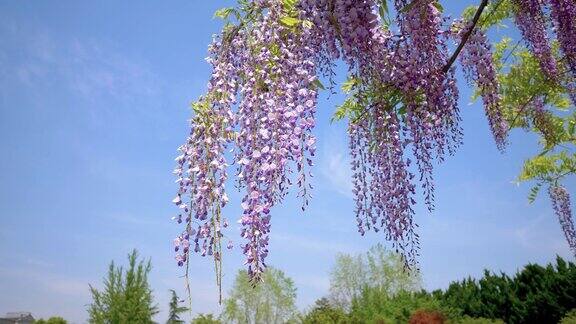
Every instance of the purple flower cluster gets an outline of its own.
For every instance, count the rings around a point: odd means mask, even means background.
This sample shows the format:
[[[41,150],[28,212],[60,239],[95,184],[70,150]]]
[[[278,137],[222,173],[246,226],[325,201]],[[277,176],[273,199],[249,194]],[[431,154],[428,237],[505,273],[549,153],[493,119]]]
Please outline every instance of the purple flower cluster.
[[[558,40],[573,76],[576,76],[576,2],[573,0],[547,0],[551,10],[551,15]]]
[[[299,196],[303,198],[303,209],[309,202],[311,186],[309,181],[316,141],[312,133],[315,123],[314,116],[317,102],[316,67],[309,28],[296,33],[280,23],[281,6],[278,2],[260,2],[268,10],[261,20],[257,20],[248,28],[234,30],[232,39],[229,33],[216,38],[210,49],[208,61],[214,67],[208,87],[208,94],[197,103],[190,136],[180,150],[182,154],[177,159],[178,166],[176,170],[180,189],[174,203],[182,209],[186,218],[186,230],[175,239],[178,265],[182,265],[188,260],[190,248],[202,255],[213,255],[216,261],[220,260],[222,228],[227,226],[222,215],[222,209],[228,201],[224,186],[227,178],[227,166],[224,153],[231,141],[235,144],[234,163],[237,167],[238,188],[246,190],[241,203],[243,212],[239,222],[242,226],[241,235],[247,242],[242,246],[251,279],[258,280],[265,269],[270,228],[271,208],[283,199],[293,181],[298,182]],[[185,203],[186,197],[190,197],[190,205]],[[178,222],[182,222],[182,216],[178,215]]]
[[[386,112],[386,107],[376,106],[373,109],[375,119],[371,122],[367,120],[360,121],[356,123],[350,123],[349,128],[350,141],[349,146],[352,159],[353,183],[353,192],[356,198],[356,215],[358,230],[363,236],[367,230],[373,229],[376,233],[382,228],[387,239],[392,241],[395,248],[402,252],[408,264],[415,264],[415,258],[418,245],[418,235],[414,232],[415,226],[413,219],[414,211],[412,207],[415,203],[413,197],[415,193],[415,186],[411,181],[415,176],[408,171],[410,160],[404,160],[403,154],[404,148],[401,138],[401,125],[395,113]]]
[[[493,61],[491,47],[484,33],[478,29],[474,29],[471,34],[459,58],[468,81],[477,85],[484,104],[485,112],[498,149],[504,150],[507,141],[508,125],[504,118],[500,101],[499,86]],[[456,39],[460,40],[463,35],[469,30],[470,25],[464,25],[461,21],[454,25],[456,32]]]
[[[554,143],[557,139],[555,138],[556,134],[554,128],[553,119],[552,121],[553,116],[551,112],[546,109],[544,99],[542,96],[537,97],[531,102],[529,107],[532,115],[533,125],[535,127],[541,132],[544,138],[547,143]]]
[[[258,282],[266,266],[272,208],[283,200],[294,182],[298,188],[298,196],[303,198],[302,210],[308,205],[311,189],[310,180],[316,141],[313,133],[319,88],[318,72],[333,78],[335,61],[340,58],[348,65],[348,72],[354,79],[353,97],[361,107],[358,118],[351,118],[349,125],[349,147],[352,158],[353,182],[358,230],[363,235],[370,230],[383,232],[403,254],[409,265],[415,263],[418,243],[414,220],[414,199],[417,183],[421,184],[427,206],[432,211],[434,200],[433,164],[454,151],[463,142],[454,67],[446,66],[449,59],[446,42],[450,35],[460,42],[472,25],[458,21],[449,33],[435,0],[395,0],[397,35],[382,27],[375,0],[299,0],[286,18],[286,3],[278,0],[256,0],[249,3],[245,19],[237,26],[227,26],[210,46],[208,60],[213,69],[207,94],[196,103],[189,137],[179,150],[175,172],[179,189],[173,202],[182,210],[176,219],[186,227],[174,241],[177,264],[182,265],[189,261],[190,250],[205,256],[212,256],[219,273],[222,250],[223,229],[229,225],[221,213],[228,202],[225,186],[228,177],[226,155],[231,146],[237,186],[242,192],[241,236],[246,241],[241,245],[251,279]],[[498,149],[504,150],[508,129],[501,108],[498,82],[489,43],[483,32],[476,28],[470,35],[459,57],[468,81],[477,84]],[[548,78],[557,75],[556,64],[546,37],[546,24],[540,0],[514,0],[518,7],[516,22]],[[576,5],[572,0],[547,0],[550,5],[555,29],[569,67],[575,72],[576,46],[575,27]],[[550,194],[571,246],[576,245],[567,191],[560,187],[551,187]],[[533,102],[534,125],[544,129],[549,119],[542,100]]]
[[[326,74],[330,76],[334,74],[333,70],[334,60],[342,57],[348,65],[350,71],[359,70],[365,77],[371,73],[376,73],[379,69],[372,69],[368,73],[367,68],[384,61],[380,59],[387,51],[383,45],[386,41],[386,35],[382,29],[378,16],[374,13],[375,0],[302,0],[300,5],[303,12],[303,18],[311,21],[314,25],[311,31],[311,45],[315,50],[315,58],[320,68],[324,71],[329,70]]]
[[[422,1],[410,4],[410,8],[399,17],[401,31],[405,38],[398,50],[397,56],[394,60],[394,74],[399,75],[394,81],[397,88],[401,90],[409,100],[405,103],[407,107],[406,123],[411,139],[412,147],[419,171],[425,197],[425,201],[429,209],[433,210],[434,192],[434,184],[432,175],[433,167],[432,163],[434,156],[442,161],[446,150],[451,154],[462,141],[459,110],[457,105],[458,95],[453,67],[447,72],[442,71],[448,57],[442,29],[442,19],[440,13],[432,1]],[[397,1],[398,10],[405,10],[407,4],[403,1]]]
[[[374,52],[371,43],[375,34],[375,30],[379,28],[378,16],[373,11],[374,5],[374,1],[369,0],[351,1],[341,0],[334,2],[334,9],[333,13],[339,28],[339,36],[342,54],[350,69],[358,68],[362,65],[367,65],[370,58],[370,54]]]
[[[174,241],[177,263],[181,266],[188,261],[191,250],[203,256],[212,256],[218,269],[222,251],[221,247],[222,229],[229,225],[222,215],[222,208],[229,202],[225,190],[225,183],[227,179],[227,165],[224,153],[231,140],[232,128],[234,118],[231,109],[236,100],[234,95],[238,88],[238,63],[235,51],[230,48],[224,48],[220,38],[215,38],[209,49],[210,56],[207,60],[213,66],[213,73],[208,85],[208,94],[200,99],[196,107],[196,115],[192,118],[190,135],[179,149],[180,155],[176,158],[177,166],[173,173],[178,177],[179,190],[173,202],[182,211],[176,218],[178,223],[185,222],[185,229]]]
[[[247,190],[242,202],[243,215],[240,221],[243,227],[241,235],[248,241],[243,247],[243,251],[247,258],[248,270],[253,279],[259,278],[265,266],[264,260],[268,254],[268,235],[270,228],[270,209],[284,198],[291,183],[292,161],[298,173],[296,180],[299,187],[299,194],[304,200],[303,208],[307,205],[311,187],[307,181],[310,176],[309,169],[312,165],[311,157],[315,152],[315,138],[311,133],[315,123],[314,116],[316,107],[317,93],[314,84],[316,77],[316,68],[313,60],[314,54],[307,42],[310,37],[307,30],[294,34],[279,23],[274,11],[255,25],[248,46],[257,54],[244,53],[242,70],[247,74],[240,90],[242,98],[237,115],[239,133],[236,141],[237,149],[235,160],[238,165],[238,178],[241,186]]]
[[[457,105],[458,93],[454,76],[454,69],[444,72],[443,67],[447,60],[447,49],[443,42],[441,29],[442,21],[440,13],[431,1],[419,1],[400,17],[400,28],[404,36],[396,40],[387,32],[378,27],[380,23],[373,12],[374,8],[363,1],[354,2],[342,1],[345,5],[341,6],[338,16],[347,17],[365,17],[363,21],[355,21],[350,18],[339,20],[346,24],[346,28],[341,28],[343,55],[361,81],[363,91],[399,92],[403,95],[402,104],[406,112],[402,113],[384,97],[372,96],[372,101],[365,108],[365,117],[351,122],[349,128],[356,213],[360,234],[372,229],[377,232],[382,229],[389,240],[404,253],[407,262],[413,264],[419,237],[414,233],[413,212],[415,186],[415,176],[408,171],[411,161],[404,156],[405,148],[411,144],[428,208],[433,209],[434,187],[432,176],[434,158],[442,160],[446,150],[452,153],[461,142],[460,116]],[[364,49],[361,51],[346,51],[347,48]]]
[[[528,42],[532,52],[538,60],[542,70],[548,78],[553,79],[557,76],[557,66],[551,50],[546,29],[546,23],[540,0],[514,0],[517,10],[515,18],[516,24],[520,30],[524,39]]]
[[[576,231],[572,217],[572,213],[570,200],[570,196],[568,192],[563,186],[557,184],[550,186],[548,192],[552,202],[553,208],[555,212],[558,217],[568,243],[571,250],[576,256]]]

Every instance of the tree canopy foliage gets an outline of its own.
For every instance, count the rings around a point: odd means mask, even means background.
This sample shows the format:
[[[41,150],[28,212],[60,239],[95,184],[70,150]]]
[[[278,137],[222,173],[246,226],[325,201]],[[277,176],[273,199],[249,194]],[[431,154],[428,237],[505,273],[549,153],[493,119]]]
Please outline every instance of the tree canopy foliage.
[[[296,289],[292,280],[285,275],[282,271],[272,268],[268,268],[264,274],[263,280],[259,285],[255,286],[251,283],[247,272],[243,270],[239,271],[236,277],[233,287],[229,294],[228,298],[224,300],[224,307],[220,318],[226,323],[249,324],[271,324],[292,322],[296,320],[298,314],[295,303],[296,301]]]
[[[502,273],[498,274],[485,270],[483,276],[478,279],[469,278],[451,283],[447,289],[428,292],[424,290],[411,292],[401,291],[391,295],[376,286],[371,287],[367,286],[352,301],[349,311],[325,299],[320,299],[316,304],[303,318],[303,323],[399,323],[418,322],[425,319],[439,321],[438,313],[442,319],[441,323],[494,323],[557,323],[561,321],[569,322],[574,317],[572,309],[576,309],[576,265],[557,256],[556,263],[543,266],[532,264],[527,265],[520,271],[512,276]]]
[[[576,265],[557,256],[556,264],[549,264],[545,267],[535,264],[529,264],[514,276],[510,277],[504,273],[496,274],[486,271],[481,279],[477,280],[469,278],[459,282],[452,283],[442,295],[442,299],[447,304],[462,309],[464,314],[475,317],[498,318],[503,320],[507,323],[557,323],[567,312],[576,307]]]
[[[370,249],[367,253],[354,255],[342,254],[337,255],[334,266],[330,275],[330,298],[332,303],[344,309],[349,309],[353,299],[359,297],[366,288],[376,288],[384,294],[391,296],[399,292],[410,292],[420,290],[421,278],[419,272],[406,269],[402,256],[387,250],[380,243]]]
[[[103,285],[103,289],[99,290],[92,286],[89,287],[92,295],[92,302],[89,306],[88,310],[89,314],[89,322],[97,324],[127,323],[153,323],[152,317],[158,312],[157,306],[154,304],[152,291],[148,283],[148,275],[152,268],[150,260],[146,261],[138,260],[138,253],[134,249],[128,256],[128,266],[125,270],[122,266],[116,266],[113,260],[109,267],[107,276],[104,280]]]

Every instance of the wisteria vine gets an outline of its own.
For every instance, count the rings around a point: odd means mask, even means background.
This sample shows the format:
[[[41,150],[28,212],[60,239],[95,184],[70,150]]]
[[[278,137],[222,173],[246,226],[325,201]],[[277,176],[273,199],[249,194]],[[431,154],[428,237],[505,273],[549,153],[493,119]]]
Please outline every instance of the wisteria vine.
[[[234,166],[236,188],[242,192],[240,223],[243,243],[239,244],[244,254],[250,278],[256,284],[266,267],[272,208],[284,200],[294,182],[304,209],[308,205],[312,188],[310,180],[317,141],[313,134],[319,90],[323,88],[320,78],[327,78],[332,89],[336,61],[340,60],[348,66],[348,98],[342,108],[349,121],[348,131],[356,218],[359,232],[363,235],[368,231],[382,232],[404,256],[408,266],[417,265],[418,235],[415,231],[414,213],[415,197],[420,187],[429,210],[434,206],[433,165],[453,153],[463,141],[454,63],[457,56],[469,82],[478,88],[497,147],[504,151],[509,128],[502,111],[499,85],[490,45],[484,31],[477,23],[488,1],[482,0],[474,19],[450,22],[444,16],[437,0],[394,0],[396,18],[391,21],[380,0],[243,0],[239,9],[229,8],[219,13],[224,19],[234,15],[236,24],[229,23],[210,45],[208,61],[213,67],[206,94],[195,103],[189,136],[180,148],[175,172],[180,189],[173,201],[182,211],[174,218],[185,226],[174,242],[179,266],[188,264],[191,251],[214,258],[218,286],[221,282],[222,245],[235,246],[223,231],[229,225],[222,212],[229,200],[226,189],[229,167]],[[551,78],[557,75],[557,63],[547,39],[548,30],[546,13],[540,0],[513,0],[516,7],[515,21],[544,73]],[[569,67],[575,69],[574,3],[570,0],[548,0],[553,24]],[[568,195],[563,187],[553,186],[549,192],[570,244],[574,247],[574,232]],[[546,120],[543,100],[532,103],[535,123],[545,124]],[[449,49],[451,40],[458,46],[451,56]]]

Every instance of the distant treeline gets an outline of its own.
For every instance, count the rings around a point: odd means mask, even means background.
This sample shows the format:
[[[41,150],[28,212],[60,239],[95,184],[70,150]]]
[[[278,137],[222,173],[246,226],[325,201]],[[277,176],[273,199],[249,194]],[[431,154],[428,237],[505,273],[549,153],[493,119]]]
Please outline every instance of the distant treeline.
[[[349,311],[335,306],[327,299],[321,299],[303,318],[303,323],[503,323],[560,323],[576,323],[576,313],[569,311],[576,308],[576,265],[557,256],[556,264],[549,264],[545,267],[535,264],[529,264],[515,275],[511,277],[503,273],[496,274],[486,270],[483,277],[478,280],[470,278],[450,284],[446,290],[409,292],[403,291],[391,295],[377,286],[364,288],[361,294],[353,299]]]

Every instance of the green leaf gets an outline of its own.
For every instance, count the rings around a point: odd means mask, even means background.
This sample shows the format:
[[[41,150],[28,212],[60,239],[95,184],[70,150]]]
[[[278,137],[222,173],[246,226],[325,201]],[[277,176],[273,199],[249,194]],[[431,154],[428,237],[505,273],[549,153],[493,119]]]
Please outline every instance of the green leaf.
[[[315,79],[312,83],[313,86],[317,89],[325,90],[325,87],[324,86],[319,79]]]
[[[418,1],[419,0],[412,0],[410,3],[403,7],[400,11],[400,13],[405,13],[411,10]]]
[[[434,8],[435,6],[437,10],[441,13],[445,12],[443,7],[439,2],[440,1],[435,1],[433,4]]]
[[[269,49],[271,54],[276,57],[280,56],[281,52],[280,48],[277,43],[272,43],[274,44],[271,44]]]
[[[567,97],[563,96],[558,98],[554,101],[554,105],[559,109],[565,111],[571,106],[571,102]]]
[[[406,106],[402,105],[404,106],[401,106],[398,110],[398,114],[402,116],[404,116],[406,113]]]
[[[387,0],[380,0],[379,3],[379,14],[385,26],[388,27],[390,24],[390,20],[388,16],[389,12],[388,7]]]
[[[352,76],[349,76],[347,80],[342,84],[341,88],[344,93],[350,93],[354,87],[358,84],[359,80],[356,78]]]
[[[533,203],[535,200],[541,188],[542,184],[543,183],[538,183],[533,187],[531,189],[528,197],[529,203]]]
[[[305,29],[311,29],[314,25],[312,21],[308,20],[304,20],[303,19],[302,24]]]
[[[285,11],[290,11],[294,10],[297,3],[297,0],[283,0],[283,7]]]
[[[576,121],[572,120],[571,119],[568,123],[568,132],[571,137],[573,137],[576,129]]]
[[[280,22],[284,25],[288,27],[293,27],[297,25],[301,22],[299,19],[287,16],[285,16],[280,18]]]
[[[231,7],[224,7],[226,8],[221,8],[217,10],[214,14],[214,18],[220,18],[225,20],[228,19],[229,15],[235,11],[235,9]]]

